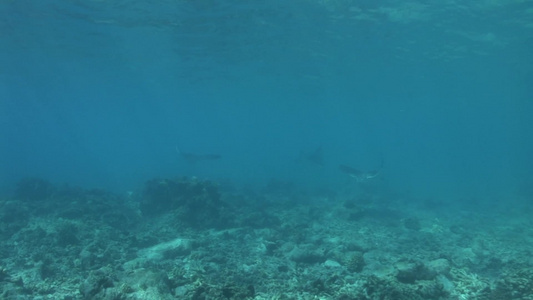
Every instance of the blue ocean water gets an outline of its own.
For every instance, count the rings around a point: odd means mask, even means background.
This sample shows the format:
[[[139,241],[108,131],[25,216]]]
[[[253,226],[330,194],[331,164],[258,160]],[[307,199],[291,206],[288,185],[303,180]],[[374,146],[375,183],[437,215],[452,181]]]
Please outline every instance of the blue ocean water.
[[[434,1],[302,0],[287,1],[221,0],[71,0],[0,0],[0,299],[271,299],[512,299],[533,296],[533,276],[531,259],[533,195],[533,0]]]
[[[271,177],[301,180],[301,184],[335,186],[341,176],[336,167],[341,162],[363,168],[375,168],[383,158],[387,183],[393,187],[426,194],[469,195],[479,197],[521,191],[533,183],[533,101],[533,39],[530,1],[488,1],[468,5],[460,2],[330,1],[129,1],[108,2],[104,1],[4,1],[0,6],[2,36],[0,45],[1,181],[6,188],[22,177],[37,176],[53,181],[123,190],[131,189],[151,176],[191,175],[232,180],[261,182]],[[216,163],[191,167],[183,164],[175,150],[176,146],[193,153],[218,153],[224,158]],[[311,170],[294,164],[300,152],[309,152],[322,146],[327,164],[326,168]]]

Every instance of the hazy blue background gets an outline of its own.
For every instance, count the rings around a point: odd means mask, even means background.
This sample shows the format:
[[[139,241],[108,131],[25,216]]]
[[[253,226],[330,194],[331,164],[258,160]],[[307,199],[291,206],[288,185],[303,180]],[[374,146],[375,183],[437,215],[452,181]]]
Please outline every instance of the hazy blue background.
[[[341,163],[364,169],[376,168],[384,158],[383,179],[389,187],[424,197],[486,198],[499,201],[503,197],[533,197],[533,168],[533,1],[518,0],[496,1],[248,1],[19,1],[0,1],[0,187],[9,188],[23,176],[37,176],[56,182],[111,189],[120,192],[142,188],[142,182],[155,176],[193,175],[239,183],[263,184],[270,178],[293,180],[313,188],[323,186],[334,189],[346,183],[346,178],[336,167]],[[222,154],[223,160],[192,165],[179,159],[175,147],[188,152]],[[323,168],[302,162],[299,154],[312,152],[322,145],[326,163]]]

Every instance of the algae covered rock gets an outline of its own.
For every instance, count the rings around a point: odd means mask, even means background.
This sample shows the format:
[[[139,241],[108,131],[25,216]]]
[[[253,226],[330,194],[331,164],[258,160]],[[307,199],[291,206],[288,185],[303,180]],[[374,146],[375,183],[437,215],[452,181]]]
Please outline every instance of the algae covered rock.
[[[176,180],[168,179],[154,179],[146,182],[145,187],[140,204],[140,209],[143,215],[148,216],[157,216],[166,213],[172,213],[179,214],[181,220],[190,225],[197,226],[201,225],[217,227],[221,208],[223,207],[218,186],[210,181],[204,181],[193,178],[188,178],[184,177]]]
[[[398,262],[395,266],[398,272],[397,273],[396,278],[399,282],[409,284],[414,284],[418,281],[423,280],[433,280],[437,274],[428,269],[427,266],[420,262]]]
[[[515,271],[507,275],[496,283],[496,286],[492,292],[491,291],[490,299],[533,299],[533,270],[529,268],[523,268]]]
[[[347,267],[348,271],[355,273],[357,273],[361,272],[366,264],[364,258],[363,253],[359,252],[354,252],[348,259],[347,263]]]

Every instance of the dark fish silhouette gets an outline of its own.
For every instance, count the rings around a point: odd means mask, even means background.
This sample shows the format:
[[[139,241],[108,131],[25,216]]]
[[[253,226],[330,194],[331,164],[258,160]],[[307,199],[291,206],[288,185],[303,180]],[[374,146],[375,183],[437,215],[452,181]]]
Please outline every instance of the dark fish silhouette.
[[[221,155],[215,154],[199,154],[193,153],[183,152],[177,147],[176,146],[176,151],[177,151],[180,157],[189,162],[194,163],[199,162],[197,161],[217,160],[221,158]]]
[[[317,165],[324,166],[324,160],[322,146],[319,146],[315,151],[309,154],[303,155],[303,157],[309,162]]]
[[[378,176],[380,173],[383,167],[383,162],[382,162],[380,167],[378,170],[372,171],[362,171],[351,167],[346,165],[339,165],[339,169],[344,173],[354,178],[359,182],[368,181],[366,180],[372,179]]]

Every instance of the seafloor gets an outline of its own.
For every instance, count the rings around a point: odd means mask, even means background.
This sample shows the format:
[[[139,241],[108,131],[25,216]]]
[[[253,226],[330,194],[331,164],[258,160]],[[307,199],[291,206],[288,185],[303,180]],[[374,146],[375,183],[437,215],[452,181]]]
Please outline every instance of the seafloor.
[[[321,191],[305,192],[290,183],[273,181],[261,189],[241,188],[190,178],[149,180],[138,194],[118,195],[100,190],[90,190],[62,185],[55,185],[40,179],[26,179],[19,182],[13,194],[0,199],[0,299],[218,299],[389,299],[393,300],[440,299],[533,299],[533,221],[531,208],[518,205],[509,199],[502,199],[500,208],[481,208],[481,203],[441,199],[414,199],[410,196],[380,191],[371,187],[359,187],[343,192]]]

